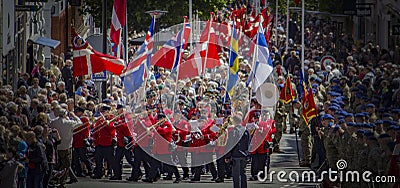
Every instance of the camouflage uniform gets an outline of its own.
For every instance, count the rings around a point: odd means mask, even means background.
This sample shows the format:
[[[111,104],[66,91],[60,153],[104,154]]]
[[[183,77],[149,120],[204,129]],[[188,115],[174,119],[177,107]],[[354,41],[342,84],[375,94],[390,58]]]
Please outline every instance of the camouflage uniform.
[[[303,154],[303,158],[304,164],[311,164],[311,160],[312,144],[312,139],[310,126],[306,124],[304,118],[300,117],[299,122],[299,130],[301,133],[300,137],[301,139],[301,145]],[[299,114],[302,114],[302,110],[300,107],[299,112]]]
[[[334,128],[328,129],[330,130],[325,131],[324,145],[326,150],[326,156],[328,163],[328,165],[331,169],[336,170],[337,168],[336,163],[338,160],[338,151],[335,145],[335,140],[334,135],[332,129]]]
[[[381,164],[381,157],[382,151],[379,146],[373,146],[369,148],[368,161],[367,167],[369,171],[373,172],[374,175],[377,175],[380,170]]]
[[[275,151],[278,151],[279,149],[279,144],[282,137],[283,131],[283,125],[285,118],[284,119],[285,115],[284,109],[283,102],[279,101],[277,106],[275,116],[274,115],[276,129],[275,138],[276,142],[274,148]]]

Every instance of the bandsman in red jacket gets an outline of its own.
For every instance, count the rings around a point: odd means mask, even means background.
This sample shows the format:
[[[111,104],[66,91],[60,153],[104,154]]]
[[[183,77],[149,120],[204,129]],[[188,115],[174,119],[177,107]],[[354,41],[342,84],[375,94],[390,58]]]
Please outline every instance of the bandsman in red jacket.
[[[172,136],[173,128],[172,124],[168,121],[166,117],[162,112],[157,115],[157,125],[153,128],[155,129],[154,138],[154,145],[152,151],[153,156],[154,154],[155,160],[151,160],[151,166],[150,173],[148,179],[144,179],[143,182],[153,183],[157,176],[158,170],[161,169],[161,163],[163,163],[163,169],[167,172],[175,174],[176,179],[173,183],[179,183],[181,180],[179,172],[176,166],[172,166],[171,154],[170,148],[170,144],[172,141]]]
[[[95,148],[95,152],[94,156],[96,165],[92,177],[94,179],[101,179],[103,175],[102,171],[103,167],[103,160],[107,161],[113,171],[116,172],[116,168],[114,155],[113,140],[115,137],[116,130],[114,126],[114,122],[107,123],[109,122],[107,120],[113,119],[113,115],[109,114],[111,107],[106,105],[104,105],[100,110],[102,117],[97,121],[93,127],[93,135]],[[111,178],[114,179],[114,177]]]
[[[192,155],[192,160],[194,161],[195,167],[193,168],[194,172],[194,176],[191,180],[191,182],[196,182],[200,181],[200,179],[202,168],[201,164],[205,164],[210,171],[213,177],[212,182],[217,178],[217,173],[216,168],[213,162],[213,158],[212,157],[214,152],[215,146],[209,145],[212,141],[216,140],[217,136],[215,132],[211,131],[211,127],[215,124],[215,121],[210,119],[203,119],[198,122],[203,125],[200,132],[192,133],[192,142],[191,147]],[[199,120],[200,114],[198,110],[193,111],[191,116],[193,120]]]
[[[260,171],[265,172],[265,167],[269,167],[269,156],[271,153],[271,148],[270,143],[272,143],[272,135],[276,132],[274,124],[275,124],[275,121],[271,119],[265,121],[261,121],[257,113],[255,117],[254,115],[254,120],[257,125],[256,129],[253,133],[251,141],[250,153],[252,158],[251,165],[251,175],[250,180],[253,181],[257,180],[257,175]]]
[[[138,134],[135,136],[134,157],[134,169],[132,169],[133,173],[129,179],[128,177],[128,181],[134,181],[136,182],[141,179],[143,174],[140,168],[142,163],[145,170],[145,175],[147,180],[149,178],[150,170],[150,162],[153,158],[148,153],[151,152],[151,148],[153,144],[152,133],[148,135],[148,130],[156,121],[152,115],[153,108],[147,107],[147,116],[143,117],[139,117],[137,121],[134,122],[135,128],[135,132]]]
[[[122,160],[124,156],[128,162],[132,167],[131,178],[134,173],[133,171],[134,169],[134,163],[133,152],[132,148],[125,148],[125,146],[132,144],[133,140],[133,137],[131,132],[125,119],[125,115],[121,115],[121,114],[125,114],[124,110],[124,106],[119,104],[116,109],[117,109],[117,114],[121,116],[115,121],[114,126],[116,127],[117,139],[117,146],[115,154],[116,166],[115,179],[122,180]]]
[[[87,155],[87,147],[86,143],[88,138],[89,138],[90,129],[91,125],[88,118],[84,114],[84,109],[80,107],[79,107],[75,109],[75,114],[79,117],[83,124],[75,129],[74,130],[73,140],[72,147],[73,145],[72,157],[72,161],[73,165],[72,166],[75,173],[78,177],[84,177],[85,175],[82,170],[81,161],[85,164],[86,168],[88,171],[88,175],[91,175],[92,171],[92,168]]]
[[[177,147],[174,153],[173,154],[173,158],[177,157],[180,165],[181,165],[183,173],[182,180],[187,180],[189,177],[189,171],[187,157],[188,152],[187,150],[190,145],[191,140],[188,140],[188,137],[190,137],[190,129],[191,131],[190,125],[186,119],[183,114],[176,112],[174,115],[174,119],[176,120],[174,125],[175,129],[175,131],[173,131],[173,139],[176,143]],[[171,177],[167,177],[167,179],[172,179],[172,175]]]

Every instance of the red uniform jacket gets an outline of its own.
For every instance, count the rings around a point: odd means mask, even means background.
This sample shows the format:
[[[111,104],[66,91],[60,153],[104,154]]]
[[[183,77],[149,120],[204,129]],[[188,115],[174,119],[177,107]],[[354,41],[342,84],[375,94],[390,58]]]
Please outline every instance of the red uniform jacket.
[[[89,137],[89,136],[91,124],[89,123],[89,119],[85,116],[80,117],[80,121],[81,120],[83,124],[79,127],[74,130],[74,132],[79,132],[73,135],[73,142],[72,144],[73,148],[81,148],[85,146],[85,141],[83,141]]]
[[[156,132],[154,135],[154,145],[152,151],[153,154],[171,154],[171,152],[169,150],[169,143],[172,142],[172,131],[173,129],[172,124],[167,121],[166,121],[156,128]]]
[[[266,121],[260,121],[258,125],[260,127],[254,133],[252,137],[251,143],[250,154],[264,154],[269,152],[269,148],[265,148],[265,144],[269,143],[267,142],[272,142],[272,134],[276,133],[275,125],[274,127],[275,121],[271,119]]]
[[[125,117],[121,117],[116,121],[116,125],[117,141],[117,146],[119,147],[123,147],[125,146],[124,143],[123,145],[124,137],[132,137],[132,135],[128,127],[128,125],[125,121]]]
[[[182,146],[184,141],[187,139],[187,135],[190,135],[190,129],[191,131],[190,124],[185,120],[180,120],[176,126],[175,127],[176,130],[174,134],[173,135],[173,140],[177,141],[178,140],[180,141],[175,144],[178,146]],[[183,151],[183,148],[181,147],[177,147],[176,151]]]
[[[215,147],[207,148],[208,147],[204,147],[212,141],[217,139],[217,134],[209,129],[215,124],[215,121],[209,119],[205,125],[203,127],[201,131],[204,138],[203,140],[199,139],[195,139],[197,138],[192,134],[192,139],[191,150],[189,151],[199,153],[197,152],[203,153],[207,153],[214,152]]]
[[[112,141],[115,136],[116,130],[114,126],[114,123],[112,122],[108,125],[103,125],[106,124],[106,123],[103,118],[99,120],[98,120],[96,124],[94,126],[94,130],[96,131],[93,135],[94,141],[94,145],[97,146],[112,146]],[[110,120],[114,117],[110,116],[106,119]],[[105,127],[101,128],[99,127],[103,126]]]
[[[136,137],[136,142],[135,146],[137,147],[139,145],[142,147],[148,147],[150,146],[150,142],[152,138],[152,133],[151,135],[147,135],[147,128],[152,126],[155,122],[155,119],[150,115],[148,115],[147,118],[139,118],[138,122],[136,122],[135,130],[137,134]]]

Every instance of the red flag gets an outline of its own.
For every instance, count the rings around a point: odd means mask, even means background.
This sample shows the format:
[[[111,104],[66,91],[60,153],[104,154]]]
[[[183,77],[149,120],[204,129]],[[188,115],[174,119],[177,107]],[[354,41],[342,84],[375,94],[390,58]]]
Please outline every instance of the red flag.
[[[179,79],[188,78],[198,76],[204,72],[205,68],[214,68],[220,65],[220,60],[218,54],[217,46],[218,40],[213,26],[209,27],[212,23],[209,20],[206,24],[206,28],[203,31],[200,38],[200,43],[196,45],[196,47],[192,53],[187,59],[184,64],[181,65],[179,73]]]
[[[291,84],[290,77],[291,76],[288,76],[285,83],[283,88],[282,89],[280,93],[280,100],[286,104],[287,104],[292,101],[295,97],[294,91]]]
[[[294,0],[294,1],[297,7],[299,4],[300,0]]]
[[[118,55],[121,50],[120,51],[121,36],[121,32],[124,26],[125,26],[126,18],[126,0],[114,0],[113,10],[112,15],[110,33],[110,37],[112,44],[113,42],[113,46],[112,48],[115,56],[118,57],[117,55]]]
[[[317,113],[317,108],[314,99],[312,88],[310,88],[308,92],[304,89],[303,95],[302,106],[302,116],[308,126],[309,120],[310,120],[315,117],[316,117]]]
[[[120,75],[125,67],[123,60],[109,55],[100,53],[96,51],[89,45],[87,41],[86,41],[76,33],[75,29],[73,27],[72,32],[74,36],[72,41],[73,47],[73,67],[74,71],[73,72],[75,77],[80,76],[97,73],[104,71],[108,71],[113,73],[117,75]]]

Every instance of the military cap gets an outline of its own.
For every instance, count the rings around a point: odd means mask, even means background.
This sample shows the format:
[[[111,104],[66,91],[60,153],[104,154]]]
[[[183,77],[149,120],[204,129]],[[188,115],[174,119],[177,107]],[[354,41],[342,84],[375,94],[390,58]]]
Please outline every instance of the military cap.
[[[374,135],[374,133],[370,131],[365,131],[364,133],[364,137],[365,136],[369,137]]]
[[[380,135],[379,134],[379,139],[388,138],[390,138],[390,135],[385,133]]]
[[[396,108],[397,109],[392,109],[392,111],[390,112],[395,113],[400,113],[400,109]]]
[[[320,78],[316,78],[315,81],[316,82],[320,84],[322,83],[322,80]]]
[[[386,117],[392,117],[392,115],[388,113],[385,113],[381,116]]]
[[[333,132],[337,132],[339,130],[340,126],[338,125],[336,125],[335,127],[334,125]]]
[[[330,105],[332,106],[329,106],[328,110],[334,111],[338,110],[337,106]]]
[[[345,118],[349,117],[353,117],[355,116],[351,113],[346,113],[345,116]]]
[[[313,94],[315,94],[319,91],[318,90],[313,88],[312,90]]]
[[[326,114],[323,119],[331,119],[331,120],[335,118],[331,115],[329,114]]]
[[[363,113],[359,113],[355,114],[355,116],[356,118],[360,118],[365,117],[365,114]]]
[[[375,105],[371,103],[369,104],[367,104],[367,108],[375,108]]]
[[[377,124],[383,124],[383,121],[379,119],[374,123]]]
[[[337,123],[341,124],[345,123],[345,120],[343,119],[339,119],[339,122]]]
[[[347,126],[353,126],[353,128],[356,124],[353,122],[347,122],[347,124],[346,122]]]
[[[357,130],[357,132],[358,134],[362,134],[363,135],[365,131],[361,129]]]
[[[397,126],[391,125],[387,128],[387,131],[394,130],[395,130]]]

